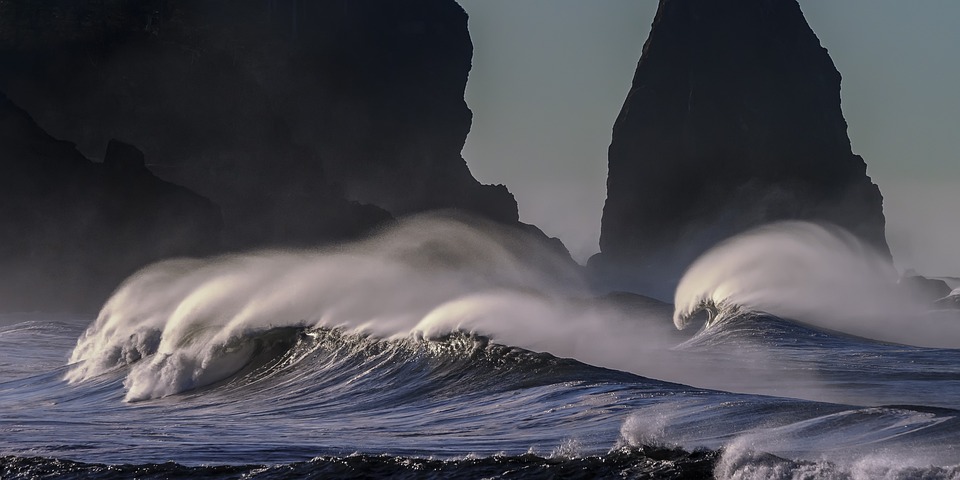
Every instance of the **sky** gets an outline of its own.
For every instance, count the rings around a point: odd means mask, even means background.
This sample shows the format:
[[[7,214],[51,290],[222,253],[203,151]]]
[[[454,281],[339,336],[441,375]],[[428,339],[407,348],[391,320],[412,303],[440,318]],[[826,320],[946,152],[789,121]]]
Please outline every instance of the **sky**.
[[[658,3],[653,0],[458,0],[471,17],[469,25],[475,50],[466,97],[475,119],[462,155],[480,182],[505,184],[517,198],[522,219],[563,240],[576,259],[583,261],[598,250],[599,229],[606,192],[607,149],[615,120],[626,95]],[[960,55],[959,2],[953,0],[800,0],[802,11],[843,76],[841,102],[854,152],[863,156],[868,165],[868,173],[883,192],[888,238],[898,269],[913,268],[924,275],[960,275],[960,256],[955,245],[960,242],[960,157],[955,148],[960,127]]]

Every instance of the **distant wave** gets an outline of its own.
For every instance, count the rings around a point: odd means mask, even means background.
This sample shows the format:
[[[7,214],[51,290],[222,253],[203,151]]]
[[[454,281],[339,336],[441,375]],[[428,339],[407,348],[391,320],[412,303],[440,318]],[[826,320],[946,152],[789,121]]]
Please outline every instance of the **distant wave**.
[[[695,314],[704,310],[715,316],[740,308],[765,311],[776,314],[793,314],[819,310],[851,310],[865,305],[854,305],[858,293],[871,292],[872,288],[894,287],[897,276],[891,264],[870,250],[849,233],[837,227],[804,222],[778,222],[749,231],[727,240],[708,251],[689,267],[676,290],[674,322],[678,329],[686,328]]]
[[[897,273],[888,261],[839,227],[796,221],[775,223],[746,232],[723,242],[707,252],[691,265],[681,280],[676,291],[673,321],[677,328],[685,329],[703,312],[707,312],[706,328],[711,328],[724,319],[746,312],[764,312],[828,329],[873,339],[921,346],[944,347],[960,347],[960,319],[945,312],[929,314],[930,306],[917,304],[914,298],[896,285]]]

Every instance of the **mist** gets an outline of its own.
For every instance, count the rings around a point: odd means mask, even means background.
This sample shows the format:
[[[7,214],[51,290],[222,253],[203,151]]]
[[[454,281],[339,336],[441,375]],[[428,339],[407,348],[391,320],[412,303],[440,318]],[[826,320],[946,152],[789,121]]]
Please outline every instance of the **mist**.
[[[913,269],[927,276],[960,276],[960,255],[955,247],[960,236],[960,223],[956,222],[956,206],[960,204],[960,190],[956,183],[947,178],[933,181],[909,180],[897,180],[882,185],[885,199],[884,205],[887,218],[887,237],[891,247],[896,253],[894,260],[899,270]]]
[[[475,117],[462,154],[474,175],[484,183],[505,183],[517,199],[521,220],[538,225],[549,235],[559,237],[580,263],[599,250],[600,219],[605,197],[607,149],[610,143],[612,128],[630,86],[630,82],[656,8],[656,2],[606,1],[603,9],[574,0],[458,0],[469,15],[469,27],[474,45],[473,65],[466,90],[466,100]]]

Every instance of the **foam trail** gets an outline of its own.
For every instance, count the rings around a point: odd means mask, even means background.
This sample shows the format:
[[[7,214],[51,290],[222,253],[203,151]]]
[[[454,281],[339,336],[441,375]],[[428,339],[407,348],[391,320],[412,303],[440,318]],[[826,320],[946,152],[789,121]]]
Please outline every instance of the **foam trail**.
[[[131,365],[125,381],[128,401],[160,397],[207,385],[230,376],[244,366],[271,331],[286,327],[334,327],[384,338],[408,336],[437,337],[458,329],[478,333],[510,345],[548,352],[614,368],[633,370],[639,365],[658,365],[645,359],[638,338],[666,350],[671,343],[650,332],[670,324],[662,317],[655,328],[585,301],[590,295],[576,267],[525,234],[496,225],[425,216],[412,218],[370,240],[330,250],[300,251],[268,251],[203,260],[175,260],[152,265],[127,280],[104,306],[97,319],[82,336],[72,354],[68,381],[81,381],[119,367]]]
[[[697,312],[706,309],[713,314],[708,326],[743,309],[760,311],[826,328],[875,339],[923,346],[960,347],[960,322],[955,318],[927,313],[928,306],[919,304],[905,291],[896,285],[897,275],[891,263],[839,227],[794,221],[771,224],[742,234],[721,243],[703,255],[689,267],[676,290],[674,322],[678,329],[686,328]]]

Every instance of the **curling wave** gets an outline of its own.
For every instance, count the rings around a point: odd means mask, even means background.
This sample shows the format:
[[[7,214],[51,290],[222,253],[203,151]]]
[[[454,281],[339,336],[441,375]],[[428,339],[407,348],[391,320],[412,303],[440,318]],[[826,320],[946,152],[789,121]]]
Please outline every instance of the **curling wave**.
[[[76,383],[121,367],[129,367],[124,384],[128,401],[158,398],[190,390],[229,378],[278,341],[275,332],[285,329],[333,329],[380,338],[436,338],[460,331],[486,335],[504,344],[576,358],[589,363],[635,371],[645,358],[635,339],[643,339],[663,350],[671,346],[654,332],[663,330],[661,321],[642,323],[634,310],[629,319],[608,308],[597,307],[586,300],[590,295],[575,266],[521,233],[499,226],[424,215],[410,219],[372,239],[336,249],[311,251],[268,251],[203,260],[173,260],[150,266],[128,279],[106,303],[95,322],[82,335],[72,353],[68,381]]]
[[[878,254],[839,227],[795,221],[770,224],[744,233],[723,242],[707,252],[690,266],[677,287],[673,320],[679,330],[692,324],[699,313],[706,312],[708,317],[705,327],[710,328],[744,312],[760,312],[791,319],[822,328],[877,340],[932,347],[960,347],[960,323],[955,315],[945,312],[932,312],[896,284],[897,274],[889,260]]]

